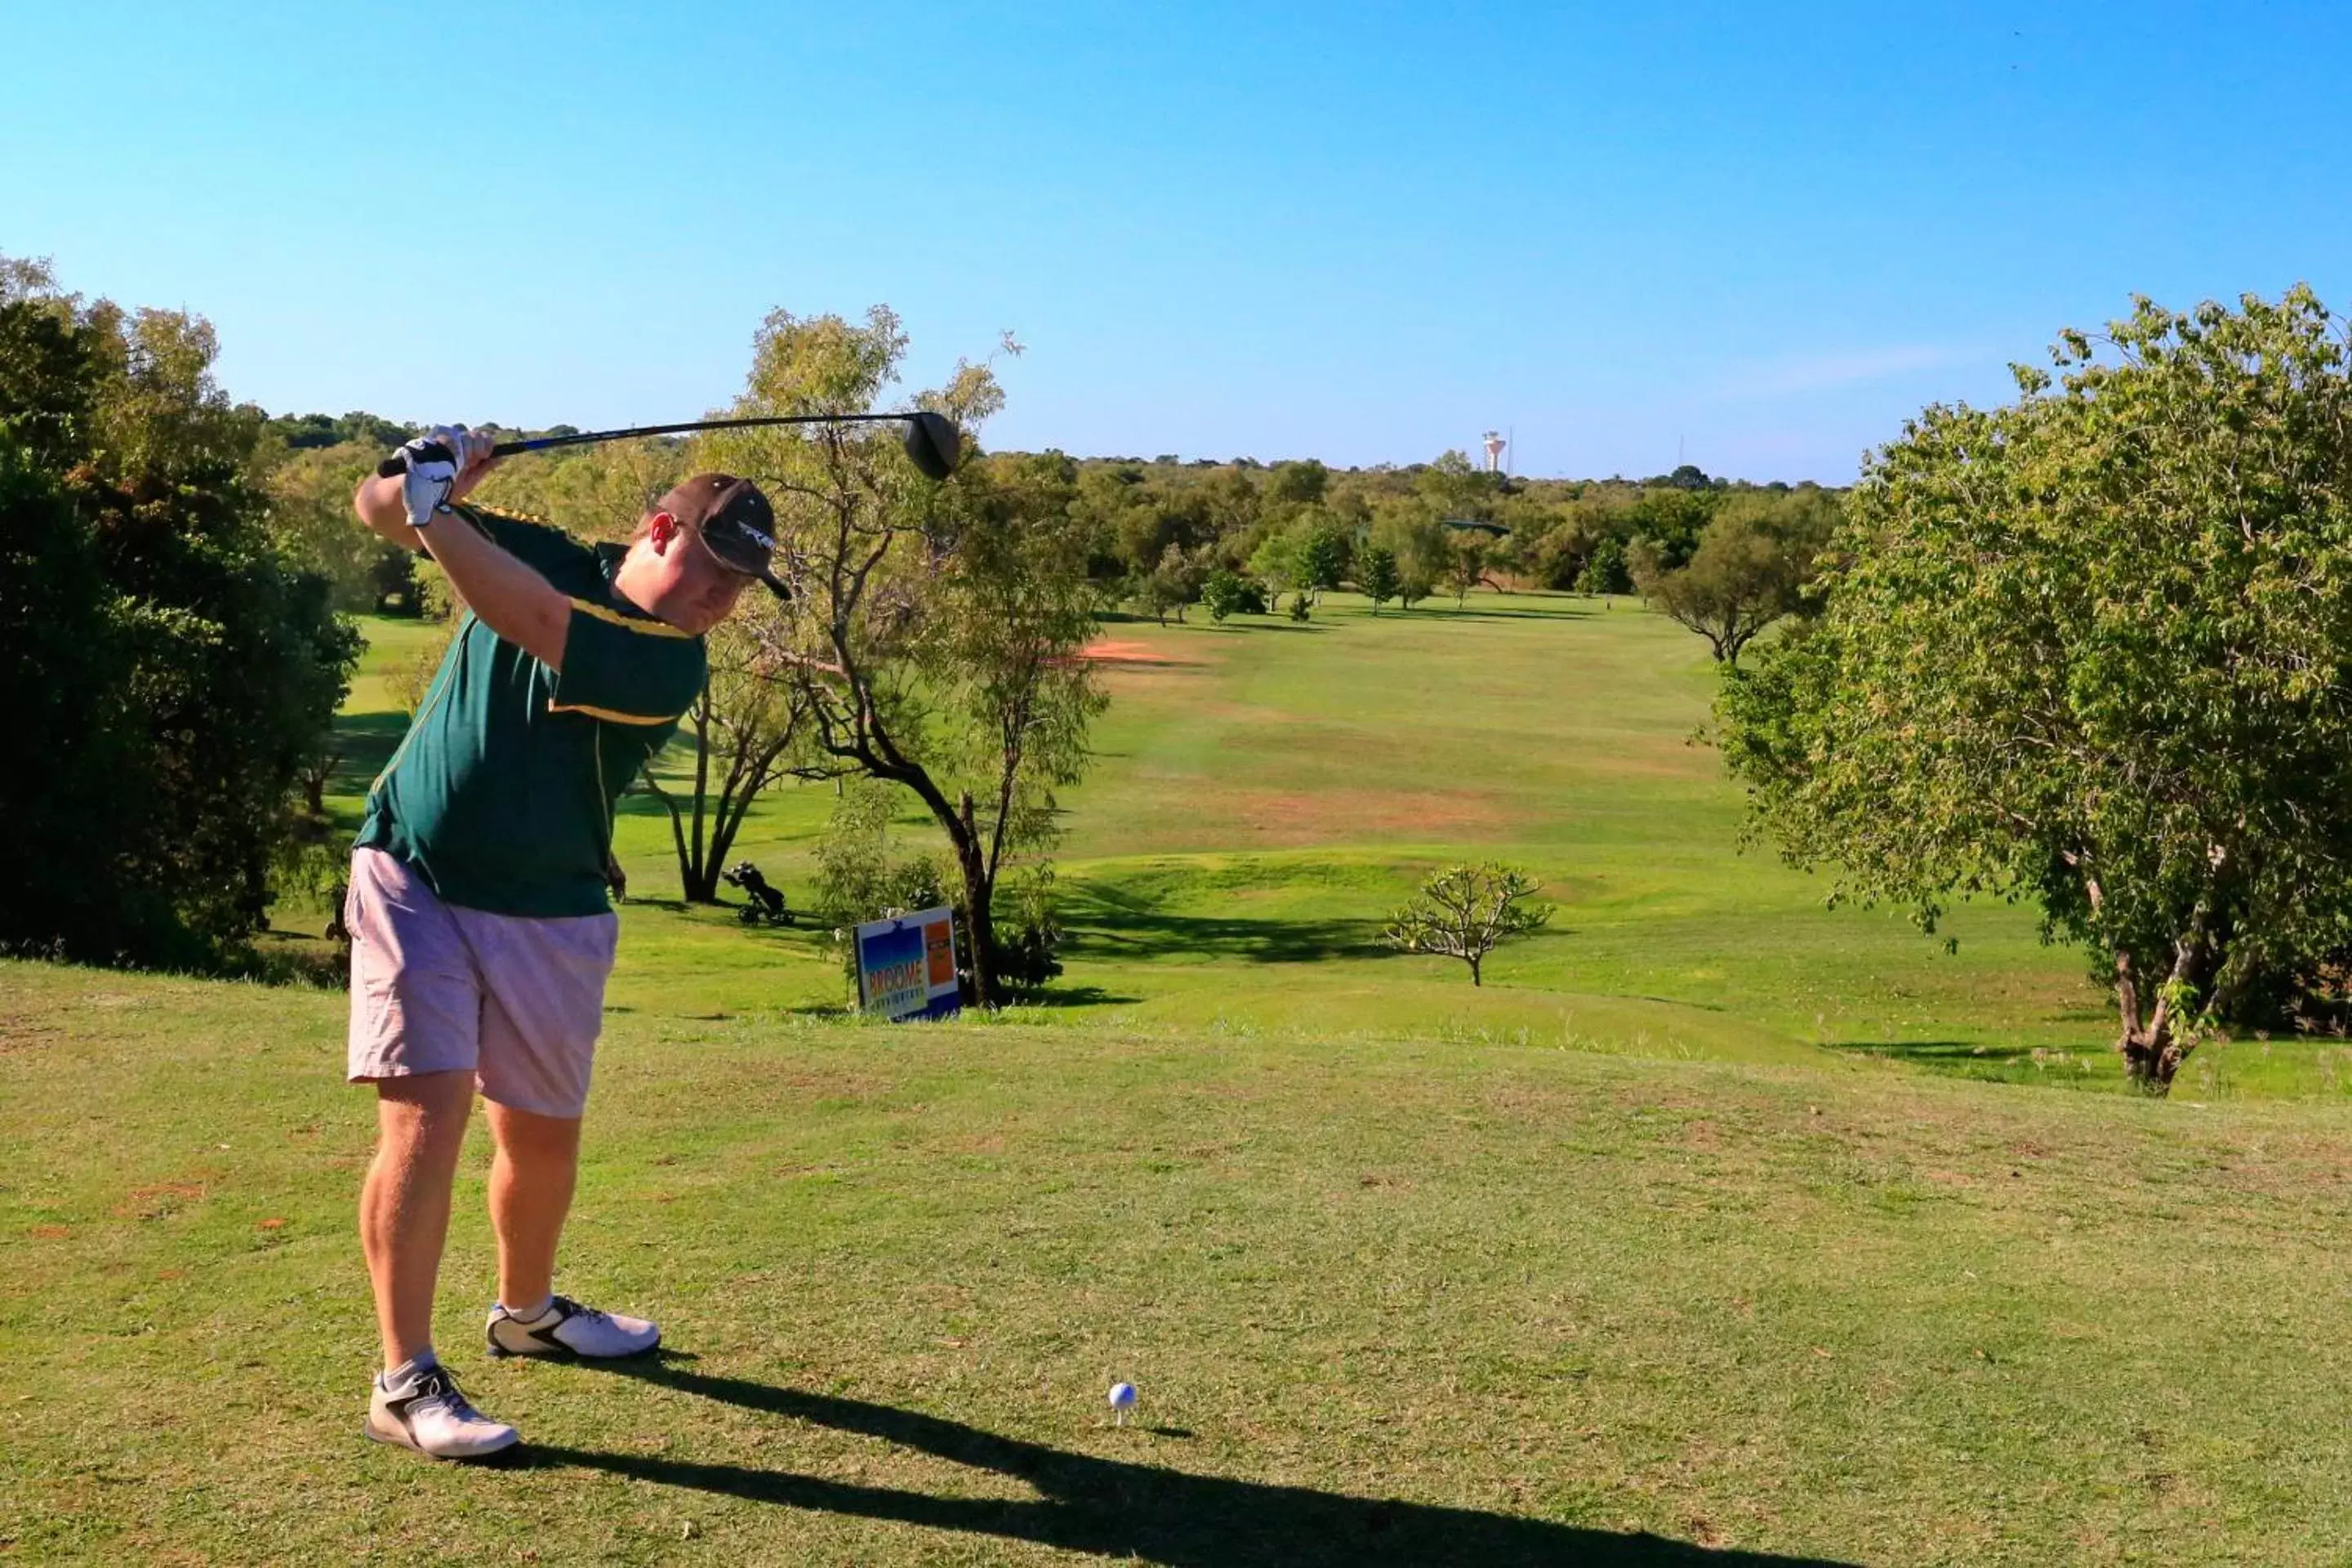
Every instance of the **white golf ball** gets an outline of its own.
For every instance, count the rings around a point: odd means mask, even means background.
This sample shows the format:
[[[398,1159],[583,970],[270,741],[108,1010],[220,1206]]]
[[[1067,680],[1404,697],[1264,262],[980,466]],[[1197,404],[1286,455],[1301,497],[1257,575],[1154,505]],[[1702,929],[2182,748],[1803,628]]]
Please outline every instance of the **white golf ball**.
[[[1109,1391],[1108,1403],[1116,1410],[1123,1411],[1131,1408],[1137,1401],[1137,1391],[1131,1384],[1122,1382],[1114,1384]]]

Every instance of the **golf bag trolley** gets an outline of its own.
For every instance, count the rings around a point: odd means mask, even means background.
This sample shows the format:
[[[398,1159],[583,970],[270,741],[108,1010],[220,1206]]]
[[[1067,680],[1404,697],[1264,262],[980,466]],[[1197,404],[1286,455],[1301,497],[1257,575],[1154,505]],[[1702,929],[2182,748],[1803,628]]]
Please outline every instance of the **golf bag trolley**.
[[[745,892],[747,901],[738,911],[738,920],[745,925],[783,927],[794,923],[782,892],[770,884],[751,862],[744,859],[722,873],[722,881]]]

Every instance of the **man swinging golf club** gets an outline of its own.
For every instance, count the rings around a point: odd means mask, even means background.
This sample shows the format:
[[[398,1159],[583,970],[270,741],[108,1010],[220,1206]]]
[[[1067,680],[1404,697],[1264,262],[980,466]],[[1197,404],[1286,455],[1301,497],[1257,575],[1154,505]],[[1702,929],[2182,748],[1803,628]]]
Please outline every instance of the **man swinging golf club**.
[[[407,445],[355,494],[355,511],[375,533],[435,558],[468,609],[404,739],[372,790],[355,848],[345,916],[352,945],[348,1079],[376,1087],[380,1139],[361,1197],[360,1226],[384,1352],[366,1425],[369,1436],[445,1458],[479,1458],[514,1446],[520,1434],[473,1409],[434,1352],[431,1313],[459,1151],[478,1087],[496,1143],[488,1202],[497,1240],[499,1292],[485,1331],[491,1356],[621,1357],[650,1351],[660,1338],[654,1322],[583,1307],[551,1288],[558,1239],[574,1188],[581,1124],[617,931],[604,879],[614,801],[700,693],[705,671],[704,638],[755,580],[784,592],[771,568],[774,521],[769,501],[751,481],[714,473],[688,479],[653,505],[629,545],[583,546],[557,530],[462,504],[495,460],[488,437],[447,426]]]

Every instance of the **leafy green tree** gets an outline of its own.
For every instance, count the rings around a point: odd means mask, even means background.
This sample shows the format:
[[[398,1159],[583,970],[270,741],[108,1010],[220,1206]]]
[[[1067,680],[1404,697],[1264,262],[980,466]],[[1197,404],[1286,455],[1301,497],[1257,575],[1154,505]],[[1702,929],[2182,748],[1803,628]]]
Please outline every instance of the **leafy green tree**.
[[[347,611],[379,611],[394,601],[410,615],[417,614],[414,554],[354,524],[351,498],[359,482],[383,456],[384,447],[346,444],[297,447],[269,470],[265,487],[268,500],[268,530],[282,558],[329,581],[337,608]]]
[[[1523,871],[1495,862],[1452,866],[1435,874],[1423,884],[1417,899],[1396,910],[1382,939],[1402,951],[1452,956],[1466,963],[1475,986],[1482,984],[1483,962],[1502,942],[1541,928],[1552,916],[1552,906],[1527,902],[1541,886]]]
[[[1406,608],[1433,595],[1446,570],[1450,555],[1448,531],[1425,506],[1408,501],[1380,510],[1371,530],[1372,541],[1395,555],[1398,572],[1398,601]]]
[[[1367,547],[1362,552],[1360,562],[1360,587],[1371,604],[1373,613],[1377,616],[1382,604],[1398,597],[1401,583],[1395,554],[1386,547],[1375,544]]]
[[[2280,300],[2176,313],[2140,299],[2101,358],[2085,334],[2066,332],[2055,354],[2060,375],[2020,368],[2021,400],[2000,409],[1931,406],[1869,461],[1832,544],[1822,618],[1764,647],[1725,682],[1719,708],[1726,760],[1750,791],[1756,823],[1794,864],[1838,867],[1837,894],[1900,901],[1930,931],[1949,898],[1980,892],[2038,901],[2046,935],[2083,943],[2118,1008],[2118,1049],[2135,1083],[2161,1092],[2198,1038],[2264,977],[2314,967],[2352,939],[2352,398],[2345,346],[2315,296],[2300,287]]]
[[[1717,492],[1670,483],[1643,489],[1624,510],[1620,522],[1621,535],[1628,548],[1634,540],[1647,541],[1657,562],[1667,569],[1678,568],[1691,558],[1708,527],[1720,499]]]
[[[1265,505],[1274,506],[1314,506],[1325,500],[1330,472],[1321,461],[1311,459],[1277,463],[1270,472],[1265,489]]]
[[[1312,517],[1303,539],[1298,543],[1298,565],[1305,587],[1316,595],[1339,589],[1346,580],[1350,566],[1351,546],[1347,531],[1335,518],[1327,513]]]
[[[1076,507],[1076,466],[1060,455],[967,460],[952,481],[937,485],[917,476],[892,437],[856,426],[715,433],[698,446],[698,464],[758,475],[778,505],[781,568],[795,591],[789,610],[768,628],[769,652],[805,708],[809,772],[860,773],[908,788],[922,801],[947,838],[962,888],[975,1002],[991,1006],[1003,997],[992,905],[998,879],[1011,863],[1048,847],[1057,832],[1055,791],[1077,781],[1087,759],[1087,727],[1106,704],[1090,662],[1078,656],[1097,628],[1088,565],[1094,531]],[[895,314],[877,306],[863,323],[774,312],[761,329],[740,414],[870,408],[897,375],[907,341]],[[1003,398],[988,363],[961,363],[946,386],[920,399],[974,435]]]
[[[1221,566],[1211,569],[1204,578],[1202,599],[1215,622],[1222,623],[1234,614],[1264,614],[1266,608],[1263,595],[1255,584],[1227,568]]]
[[[1489,521],[1498,494],[1497,478],[1480,469],[1460,450],[1448,450],[1422,469],[1415,480],[1415,490],[1440,521]]]
[[[1628,563],[1634,584],[1653,605],[1706,639],[1717,661],[1736,667],[1741,650],[1768,626],[1798,610],[1835,521],[1835,507],[1825,492],[1816,490],[1801,497],[1777,499],[1759,494],[1734,498],[1719,510],[1690,560],[1682,568],[1666,568],[1650,541],[1636,540]]]
[[[1444,583],[1454,592],[1458,608],[1466,604],[1467,594],[1488,580],[1492,543],[1490,535],[1475,528],[1448,528]]]
[[[1170,543],[1147,579],[1143,597],[1145,605],[1164,626],[1169,611],[1173,610],[1181,622],[1186,607],[1200,598],[1208,570],[1206,563],[1199,556],[1186,551],[1181,544]]]
[[[1633,587],[1624,544],[1615,537],[1604,537],[1593,544],[1575,581],[1575,591],[1588,595],[1628,594]]]
[[[1269,608],[1278,603],[1282,593],[1290,592],[1302,596],[1307,592],[1307,564],[1302,554],[1299,539],[1286,531],[1267,533],[1253,552],[1247,564],[1250,574],[1263,585]]]
[[[0,813],[33,851],[0,884],[0,944],[103,962],[205,966],[236,961],[268,913],[271,868],[299,826],[297,782],[323,748],[358,649],[354,632],[333,615],[325,581],[289,567],[272,546],[250,469],[261,424],[257,413],[234,406],[212,380],[213,331],[202,320],[170,311],[125,311],[58,293],[44,268],[0,261],[0,670],[17,695],[14,741],[37,764],[0,772]]]
[[[633,537],[648,506],[689,472],[688,446],[674,438],[656,437],[551,449],[509,458],[478,488],[476,498],[485,504],[553,521],[584,538],[618,542]]]

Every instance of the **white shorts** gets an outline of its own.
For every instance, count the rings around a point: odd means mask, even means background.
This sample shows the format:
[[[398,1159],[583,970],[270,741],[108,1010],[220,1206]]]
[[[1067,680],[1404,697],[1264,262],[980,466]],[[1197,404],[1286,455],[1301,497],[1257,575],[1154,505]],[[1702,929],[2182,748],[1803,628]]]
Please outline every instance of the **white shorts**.
[[[618,923],[614,914],[542,919],[502,915],[445,904],[406,863],[378,849],[355,850],[344,917],[352,942],[347,1075],[353,1083],[450,1070],[473,1070],[482,1096],[501,1105],[551,1117],[578,1118],[584,1111],[605,986],[615,954]]]

